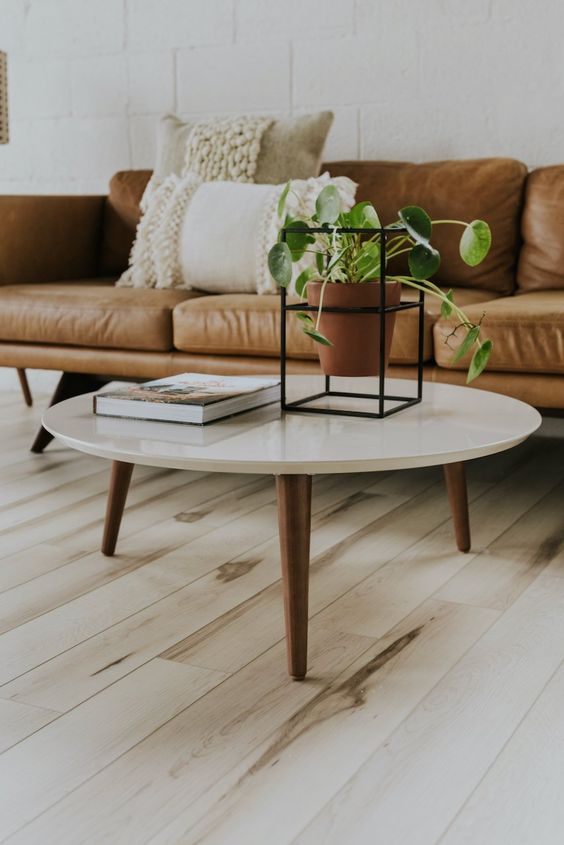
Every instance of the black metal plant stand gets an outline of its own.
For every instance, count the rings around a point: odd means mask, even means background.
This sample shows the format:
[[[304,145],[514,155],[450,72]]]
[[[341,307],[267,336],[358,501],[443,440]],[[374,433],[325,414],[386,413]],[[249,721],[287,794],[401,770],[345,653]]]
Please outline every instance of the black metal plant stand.
[[[377,393],[366,393],[335,390],[331,389],[331,376],[324,376],[324,389],[317,393],[292,401],[287,401],[286,380],[287,359],[286,342],[286,322],[288,312],[318,312],[319,308],[306,303],[288,304],[286,288],[280,287],[281,307],[281,352],[280,361],[281,383],[281,410],[301,413],[324,414],[382,419],[421,402],[423,383],[424,291],[419,291],[419,299],[412,302],[395,305],[386,305],[386,284],[380,284],[380,305],[376,307],[323,307],[323,312],[350,313],[376,313],[380,315],[380,328],[379,347],[373,351],[379,358],[379,388]],[[386,394],[385,385],[386,313],[419,308],[418,325],[417,396],[413,397]],[[393,226],[374,229],[345,227],[336,229],[337,233],[371,235],[380,232],[380,279],[386,279],[386,242],[389,235],[408,231],[405,227]],[[366,411],[321,407],[311,404],[326,397],[343,397],[353,399],[374,400],[377,404],[377,411]],[[315,233],[332,232],[333,228],[289,227],[282,230],[281,239],[284,243],[288,233]],[[390,402],[399,403],[388,407]]]

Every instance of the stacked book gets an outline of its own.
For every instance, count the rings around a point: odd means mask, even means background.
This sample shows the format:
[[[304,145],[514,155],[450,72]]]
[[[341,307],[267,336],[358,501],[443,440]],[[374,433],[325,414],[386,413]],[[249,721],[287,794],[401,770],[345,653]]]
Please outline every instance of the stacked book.
[[[94,397],[94,413],[105,416],[183,423],[202,424],[278,401],[280,397],[280,380],[275,378],[215,376],[191,373],[180,375],[148,382],[113,391],[97,393]]]

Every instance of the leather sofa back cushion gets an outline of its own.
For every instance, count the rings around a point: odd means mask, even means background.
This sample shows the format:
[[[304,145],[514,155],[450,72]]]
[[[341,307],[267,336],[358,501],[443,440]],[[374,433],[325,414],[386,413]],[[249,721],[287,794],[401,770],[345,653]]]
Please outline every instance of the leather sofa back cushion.
[[[0,196],[0,285],[6,285],[33,282],[38,283],[76,279],[96,276],[101,235],[104,203],[102,196],[30,196]]]
[[[100,273],[104,275],[119,275],[128,267],[130,251],[141,214],[139,205],[146,186],[151,176],[151,170],[131,170],[117,172],[110,181],[110,190],[106,202],[104,217],[104,231],[100,256]]]
[[[358,183],[357,201],[371,199],[384,224],[388,224],[397,219],[397,212],[403,206],[411,204],[422,206],[433,219],[451,219],[469,221],[478,218],[486,220],[491,227],[493,240],[490,254],[482,264],[474,268],[467,267],[460,258],[458,248],[462,228],[457,226],[435,226],[433,234],[433,242],[441,253],[441,267],[433,280],[449,285],[510,293],[514,288],[516,258],[520,242],[519,221],[527,169],[524,164],[512,159],[494,158],[478,160],[447,161],[421,164],[371,161],[346,161],[323,164],[322,169],[328,169],[333,176],[346,175]]]
[[[534,171],[528,176],[522,220],[523,244],[518,265],[517,282],[518,288],[524,291],[564,288],[564,165],[540,168]]]

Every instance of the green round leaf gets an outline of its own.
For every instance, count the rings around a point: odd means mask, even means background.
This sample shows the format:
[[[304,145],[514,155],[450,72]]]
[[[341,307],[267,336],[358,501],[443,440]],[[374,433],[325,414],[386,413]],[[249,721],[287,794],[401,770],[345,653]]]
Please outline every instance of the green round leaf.
[[[401,209],[398,213],[400,219],[411,237],[418,242],[426,244],[430,240],[432,229],[432,222],[428,214],[421,208],[417,206],[408,206]]]
[[[316,202],[316,212],[318,220],[321,225],[326,224],[332,224],[336,222],[341,212],[341,201],[339,193],[337,189],[334,185],[330,184],[324,187],[318,196]]]
[[[367,203],[364,208],[363,213],[363,226],[367,228],[381,228],[381,223],[378,215],[376,211],[371,203]]]
[[[418,244],[410,251],[408,261],[411,274],[418,280],[425,280],[438,271],[440,264],[440,253],[430,245]]]
[[[286,242],[291,252],[292,260],[297,261],[302,258],[308,245],[315,242],[314,236],[303,232],[286,232]],[[286,220],[284,228],[294,227],[297,228],[308,228],[307,222],[297,219]]]
[[[468,225],[465,229],[460,242],[460,254],[465,263],[472,267],[478,265],[487,256],[492,242],[491,231],[487,223],[481,220],[475,220]]]
[[[324,271],[325,267],[325,258],[324,254],[320,252],[316,252],[315,259],[317,270],[320,275],[322,275]]]
[[[299,275],[295,283],[295,290],[297,295],[301,298],[305,298],[305,290],[308,282],[314,274],[313,269],[309,267],[304,269]]]
[[[490,358],[493,347],[493,342],[490,340],[485,340],[476,350],[473,356],[468,372],[467,383],[469,383],[479,376],[485,368]]]
[[[292,256],[287,243],[280,242],[274,245],[270,250],[268,256],[268,264],[270,273],[276,282],[282,287],[286,287],[290,284],[292,276]]]
[[[352,228],[380,228],[381,226],[378,216],[371,202],[369,201],[363,201],[355,205],[348,214],[349,224]]]

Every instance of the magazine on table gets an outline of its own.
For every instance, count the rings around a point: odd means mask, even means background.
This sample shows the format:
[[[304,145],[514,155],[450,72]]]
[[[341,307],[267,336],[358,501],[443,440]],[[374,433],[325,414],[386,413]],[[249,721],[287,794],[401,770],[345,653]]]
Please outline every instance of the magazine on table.
[[[197,424],[202,424],[278,401],[280,397],[280,379],[269,377],[214,376],[205,374],[187,373],[134,385],[120,389],[96,394],[93,400],[93,410],[97,415],[147,420]]]

